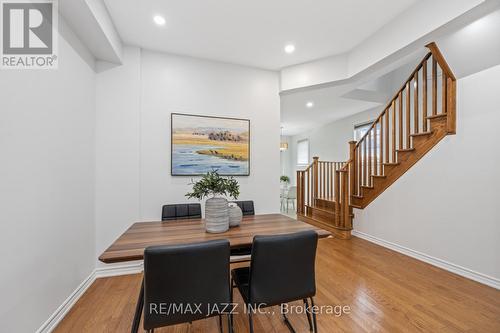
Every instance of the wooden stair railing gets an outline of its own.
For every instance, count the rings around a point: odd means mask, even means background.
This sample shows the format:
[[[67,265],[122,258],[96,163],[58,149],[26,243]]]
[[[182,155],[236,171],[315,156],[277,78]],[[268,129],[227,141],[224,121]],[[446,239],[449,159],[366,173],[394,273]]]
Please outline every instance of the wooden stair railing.
[[[314,224],[329,228],[339,238],[349,238],[352,228],[353,208],[363,209],[410,168],[445,136],[456,133],[456,79],[436,44],[431,42],[427,47],[429,51],[376,119],[362,138],[357,142],[353,141],[349,142],[349,158],[347,162],[324,162],[315,157],[312,164],[302,171],[297,171],[298,218]]]

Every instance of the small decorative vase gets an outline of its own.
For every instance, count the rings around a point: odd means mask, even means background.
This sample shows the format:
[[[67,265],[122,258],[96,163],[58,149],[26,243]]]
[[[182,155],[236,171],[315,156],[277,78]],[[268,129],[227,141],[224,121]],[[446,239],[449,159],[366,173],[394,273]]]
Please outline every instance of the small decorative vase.
[[[239,206],[235,203],[229,203],[229,208],[228,206],[229,212],[229,227],[234,227],[239,226],[242,220],[242,212]]]
[[[205,207],[205,217],[206,231],[210,233],[221,233],[227,231],[229,228],[229,223],[228,204],[227,199],[223,198],[219,198],[215,197],[206,200]]]

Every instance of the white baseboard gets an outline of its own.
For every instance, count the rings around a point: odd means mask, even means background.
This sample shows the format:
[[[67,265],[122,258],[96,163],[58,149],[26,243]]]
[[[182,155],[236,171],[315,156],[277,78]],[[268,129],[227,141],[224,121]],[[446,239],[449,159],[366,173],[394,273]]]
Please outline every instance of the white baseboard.
[[[109,267],[101,267],[94,270],[72,293],[56,310],[49,318],[35,333],[48,333],[52,332],[78,300],[92,284],[97,278],[107,277],[140,273],[143,269],[143,262],[135,262],[133,263],[126,263]]]
[[[78,300],[90,286],[95,280],[95,271],[93,271],[72,293],[56,310],[49,318],[35,333],[47,333],[52,332],[59,323],[69,311]]]
[[[406,255],[456,274],[475,281],[500,290],[500,279],[495,278],[472,270],[428,255],[394,243],[381,239],[359,231],[353,230],[352,235],[366,240],[376,244]]]
[[[135,274],[139,273],[143,271],[143,261],[135,261],[137,262],[119,264],[115,265],[111,265],[107,267],[99,267],[95,269],[95,277],[98,278],[115,276],[124,275]]]

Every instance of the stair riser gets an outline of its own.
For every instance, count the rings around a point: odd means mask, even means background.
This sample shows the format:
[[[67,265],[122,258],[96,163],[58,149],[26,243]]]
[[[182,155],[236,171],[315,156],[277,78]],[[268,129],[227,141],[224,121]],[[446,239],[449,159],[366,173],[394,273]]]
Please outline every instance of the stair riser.
[[[316,206],[319,208],[321,208],[329,210],[334,211],[335,205],[336,204],[332,201],[323,199],[316,199]]]
[[[316,209],[312,207],[308,207],[307,210],[307,216],[308,216],[316,220],[320,221],[324,223],[332,224],[335,220],[335,214],[332,212],[327,212],[322,210]]]

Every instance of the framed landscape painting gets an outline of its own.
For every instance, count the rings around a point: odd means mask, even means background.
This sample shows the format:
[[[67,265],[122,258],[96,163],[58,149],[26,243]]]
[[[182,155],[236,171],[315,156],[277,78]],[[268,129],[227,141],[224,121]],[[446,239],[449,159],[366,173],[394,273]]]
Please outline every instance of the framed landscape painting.
[[[201,175],[216,169],[221,175],[246,176],[250,175],[250,120],[246,119],[226,118],[172,113],[171,118],[171,175],[176,176],[188,176]]]

